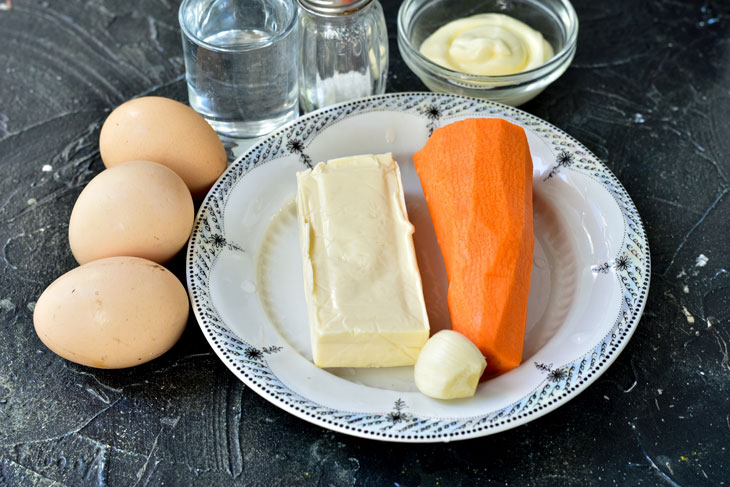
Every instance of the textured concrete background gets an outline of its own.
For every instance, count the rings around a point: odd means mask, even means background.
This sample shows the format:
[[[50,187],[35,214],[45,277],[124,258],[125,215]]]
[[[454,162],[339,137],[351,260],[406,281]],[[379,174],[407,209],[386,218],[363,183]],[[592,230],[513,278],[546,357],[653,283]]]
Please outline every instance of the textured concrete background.
[[[423,445],[386,444],[344,436],[309,424],[277,409],[238,382],[213,354],[192,318],[183,339],[168,354],[148,364],[126,371],[98,371],[64,361],[47,350],[33,332],[32,311],[39,294],[56,277],[75,266],[65,235],[72,205],[82,188],[102,167],[97,144],[101,124],[111,109],[129,98],[152,93],[186,101],[176,1],[66,1],[0,0],[0,429],[0,485],[238,485],[259,486],[322,485],[462,486],[477,485],[722,485],[730,483],[730,245],[730,179],[730,4],[723,1],[693,2],[620,0],[612,2],[575,1],[581,24],[577,56],[566,74],[524,109],[567,131],[599,156],[624,184],[644,219],[652,250],[653,272],[649,302],[636,334],[612,367],[580,396],[547,416],[499,435],[449,444]],[[424,90],[401,60],[395,41],[397,0],[384,0],[392,45],[388,91]],[[184,279],[180,257],[170,266]]]

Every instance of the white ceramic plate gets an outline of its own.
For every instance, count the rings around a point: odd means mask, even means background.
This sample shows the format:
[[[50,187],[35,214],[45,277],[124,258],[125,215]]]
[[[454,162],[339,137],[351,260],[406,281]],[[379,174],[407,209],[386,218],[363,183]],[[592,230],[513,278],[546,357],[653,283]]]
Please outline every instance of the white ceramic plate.
[[[214,351],[242,381],[272,403],[308,421],[347,434],[383,440],[417,442],[446,441],[487,435],[523,424],[571,400],[607,369],[633,334],[645,304],[650,278],[649,248],[637,210],[617,179],[594,155],[567,134],[526,112],[487,101],[427,93],[406,93],[366,98],[311,113],[261,141],[230,166],[206,197],[197,216],[187,255],[187,280],[195,315]],[[432,330],[449,327],[444,266],[412,159],[435,128],[468,117],[501,117],[525,128],[533,157],[535,256],[530,293],[523,363],[516,369],[481,384],[472,399],[440,402],[421,395],[414,386],[411,367],[380,369],[320,369],[312,365],[295,217],[296,173],[320,161],[355,154],[392,152],[401,167],[409,216],[416,228],[415,241]]]

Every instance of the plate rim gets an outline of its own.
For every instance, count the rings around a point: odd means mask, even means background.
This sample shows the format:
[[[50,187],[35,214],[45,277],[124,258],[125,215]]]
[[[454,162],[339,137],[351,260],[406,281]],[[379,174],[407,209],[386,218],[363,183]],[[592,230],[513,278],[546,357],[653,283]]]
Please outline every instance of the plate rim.
[[[608,369],[628,343],[637,327],[646,304],[651,278],[651,259],[647,236],[637,208],[619,180],[603,162],[574,137],[548,122],[522,110],[491,101],[457,95],[422,92],[402,92],[376,95],[336,104],[304,115],[264,137],[231,163],[202,200],[194,222],[186,253],[186,281],[194,316],[211,348],[237,378],[272,404],[306,421],[331,430],[358,437],[396,442],[445,442],[484,436],[507,430],[545,415],[568,402],[582,392]],[[637,239],[631,241],[642,255],[634,255],[640,266],[641,281],[632,281],[637,289],[632,303],[625,302],[627,277],[620,273],[616,263],[606,262],[592,271],[607,274],[614,266],[622,295],[622,301],[617,318],[602,339],[585,353],[562,365],[546,367],[547,376],[522,398],[499,411],[487,421],[489,414],[467,418],[415,418],[398,406],[398,400],[391,411],[380,414],[338,411],[305,398],[310,410],[296,404],[302,400],[295,397],[291,402],[265,388],[267,369],[265,354],[279,351],[257,348],[245,342],[226,326],[211,300],[206,313],[202,310],[199,295],[203,289],[210,295],[208,278],[205,286],[196,286],[196,278],[201,278],[194,267],[194,260],[201,245],[206,245],[212,249],[213,260],[208,265],[207,279],[217,262],[216,250],[232,244],[225,241],[223,214],[228,195],[242,177],[258,166],[250,160],[258,152],[263,164],[279,157],[267,159],[271,144],[279,139],[279,150],[287,133],[286,155],[296,154],[304,165],[312,167],[303,147],[291,138],[295,128],[330,114],[353,116],[379,111],[390,101],[418,99],[407,109],[426,117],[430,134],[440,119],[443,103],[457,105],[454,115],[466,113],[460,105],[481,106],[483,112],[497,116],[531,120],[571,143],[574,151],[561,153],[584,156],[580,161],[557,159],[545,181],[562,171],[582,168],[610,194],[618,207],[625,227],[621,249],[627,236],[634,235]],[[601,346],[601,357],[597,364],[591,364],[587,374],[569,386],[573,369],[565,369],[595,352]],[[533,406],[518,405],[550,386],[550,397]],[[380,425],[380,431],[347,426],[350,421]],[[205,227],[220,224],[220,234],[204,236]],[[310,139],[332,124],[325,123],[309,134]],[[411,433],[409,425],[418,424],[424,434]],[[300,395],[279,381],[289,392],[287,397]],[[226,196],[221,203],[216,197],[222,190]],[[212,204],[220,214],[220,223],[211,208]],[[627,307],[631,311],[630,316],[621,311]],[[323,417],[323,411],[328,411],[330,418]],[[463,429],[465,425],[475,421],[470,428]],[[386,111],[404,111],[386,107]],[[333,116],[330,122],[341,119]],[[247,362],[248,371],[241,365]],[[199,265],[198,272],[206,271]],[[268,374],[278,379],[269,369]],[[220,235],[222,242],[215,238]]]

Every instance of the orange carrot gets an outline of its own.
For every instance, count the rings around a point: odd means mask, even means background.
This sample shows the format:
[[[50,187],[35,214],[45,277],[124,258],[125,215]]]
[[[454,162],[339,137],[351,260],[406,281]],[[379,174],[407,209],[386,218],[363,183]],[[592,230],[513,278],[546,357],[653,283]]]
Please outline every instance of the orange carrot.
[[[533,256],[532,163],[526,136],[522,128],[500,119],[467,119],[436,130],[422,149],[414,155],[415,166],[420,179],[445,263],[449,283],[448,300],[452,328],[470,338],[487,358],[487,374],[506,372],[520,364],[522,352]]]

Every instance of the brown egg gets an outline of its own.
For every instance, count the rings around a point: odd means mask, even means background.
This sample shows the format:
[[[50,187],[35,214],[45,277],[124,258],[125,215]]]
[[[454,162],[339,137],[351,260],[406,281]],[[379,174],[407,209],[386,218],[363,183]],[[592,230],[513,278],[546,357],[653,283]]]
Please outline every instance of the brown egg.
[[[101,129],[99,146],[102,159],[107,168],[132,160],[150,160],[165,165],[177,173],[185,182],[195,199],[204,196],[226,167],[227,157],[220,138],[202,116],[186,105],[170,99],[159,97],[143,97],[128,101],[111,112]]]
[[[165,264],[186,244],[192,230],[194,215],[193,201],[187,187],[180,177],[163,165],[147,161],[132,161],[105,170],[92,179],[79,195],[71,214],[69,225],[69,242],[73,255],[80,264],[111,256],[134,256]]]
[[[123,368],[141,364],[160,356],[175,344],[184,330],[188,317],[189,305],[186,292],[179,280],[165,268],[151,261],[134,257],[113,257],[92,262],[76,268],[61,276],[44,291],[36,303],[33,319],[36,332],[43,343],[55,353],[68,360],[84,365],[100,368]]]

